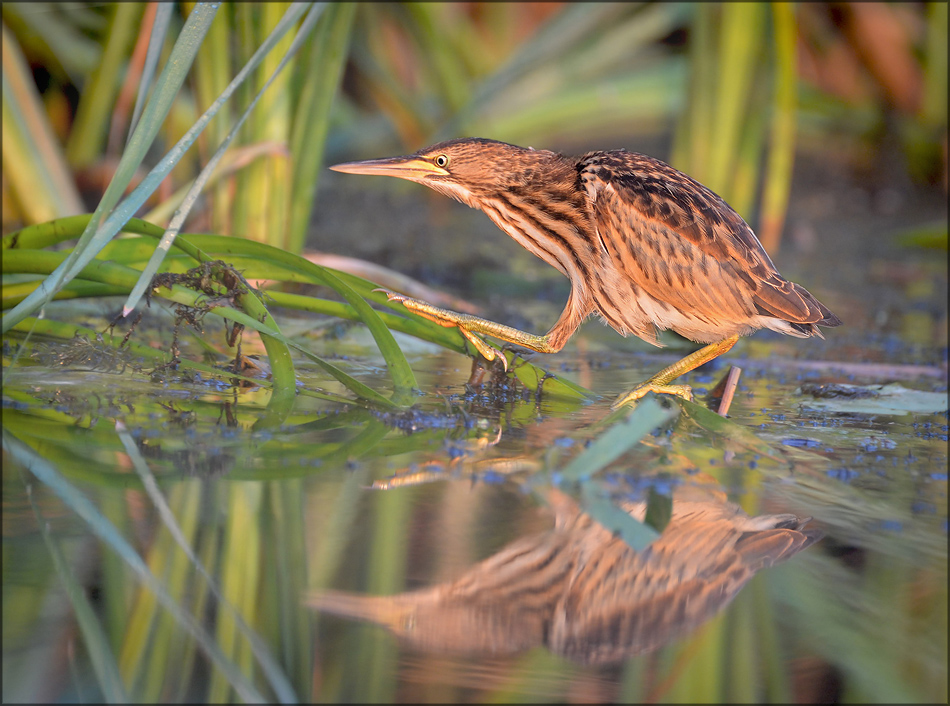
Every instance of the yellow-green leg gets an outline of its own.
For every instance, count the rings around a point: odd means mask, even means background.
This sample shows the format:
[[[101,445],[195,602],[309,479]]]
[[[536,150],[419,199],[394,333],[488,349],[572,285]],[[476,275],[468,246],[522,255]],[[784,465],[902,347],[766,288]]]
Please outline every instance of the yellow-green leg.
[[[690,386],[682,384],[678,385],[670,385],[672,381],[678,377],[729,351],[738,340],[739,336],[735,335],[722,341],[710,344],[694,352],[659,372],[647,380],[618,398],[612,405],[613,409],[635,402],[649,392],[665,394],[673,394],[691,400],[692,392]]]
[[[381,288],[376,290],[385,293],[389,301],[397,301],[410,310],[444,327],[457,327],[460,332],[479,352],[489,362],[498,357],[507,368],[507,360],[501,351],[479,338],[476,333],[486,335],[542,353],[556,353],[561,347],[551,345],[551,333],[539,335],[526,332],[476,316],[454,312]],[[736,335],[722,341],[708,345],[694,352],[668,367],[620,397],[612,404],[614,408],[633,403],[649,392],[677,395],[686,399],[692,399],[692,391],[688,385],[670,385],[678,377],[729,351],[740,338]]]
[[[454,312],[384,289],[376,289],[387,295],[388,300],[400,302],[408,309],[444,327],[457,327],[461,333],[479,352],[489,362],[499,357],[507,369],[507,360],[500,350],[492,346],[474,334],[479,333],[522,346],[541,353],[553,353],[559,350],[549,344],[549,334],[539,335],[529,333],[476,316]]]

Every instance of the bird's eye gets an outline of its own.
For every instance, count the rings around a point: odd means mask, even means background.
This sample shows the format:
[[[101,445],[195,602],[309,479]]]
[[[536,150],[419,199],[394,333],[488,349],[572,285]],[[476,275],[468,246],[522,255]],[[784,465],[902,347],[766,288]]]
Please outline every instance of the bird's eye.
[[[438,167],[443,168],[447,166],[449,162],[449,158],[446,154],[441,154],[434,158],[434,162]]]

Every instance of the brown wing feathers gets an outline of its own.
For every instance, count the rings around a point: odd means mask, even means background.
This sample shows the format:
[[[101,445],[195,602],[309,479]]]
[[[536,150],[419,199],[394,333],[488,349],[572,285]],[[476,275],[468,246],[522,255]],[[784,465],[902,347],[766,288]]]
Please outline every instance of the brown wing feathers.
[[[837,326],[842,322],[805,289],[778,276],[774,276],[768,279],[760,281],[754,296],[754,302],[759,313],[775,316],[795,324],[819,324],[827,326]]]
[[[660,223],[719,263],[721,276],[730,276],[744,284],[758,313],[783,319],[805,333],[821,335],[814,325],[837,326],[841,321],[804,288],[783,278],[775,268],[768,255],[744,220],[716,194],[691,178],[666,164],[647,156],[623,151],[588,153],[580,160],[579,169],[587,169],[612,189],[603,189],[602,196],[613,195],[648,219]]]

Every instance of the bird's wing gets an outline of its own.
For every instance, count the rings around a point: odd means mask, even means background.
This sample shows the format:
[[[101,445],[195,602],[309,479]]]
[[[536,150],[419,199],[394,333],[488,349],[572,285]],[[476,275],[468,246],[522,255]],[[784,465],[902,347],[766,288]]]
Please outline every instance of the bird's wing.
[[[618,152],[589,155],[579,174],[590,199],[591,216],[600,236],[622,258],[624,269],[652,296],[699,313],[710,312],[721,316],[767,314],[800,324],[820,321],[831,314],[804,289],[784,279],[777,270],[747,223],[715,193],[674,168],[644,155]]]

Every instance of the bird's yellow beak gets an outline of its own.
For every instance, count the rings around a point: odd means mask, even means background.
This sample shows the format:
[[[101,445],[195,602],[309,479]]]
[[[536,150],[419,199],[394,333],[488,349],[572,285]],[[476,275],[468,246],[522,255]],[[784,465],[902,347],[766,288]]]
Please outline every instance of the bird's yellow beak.
[[[413,156],[407,156],[343,163],[328,167],[335,171],[353,174],[391,176],[411,180],[420,180],[426,177],[435,176],[447,176],[449,172],[427,160]]]

